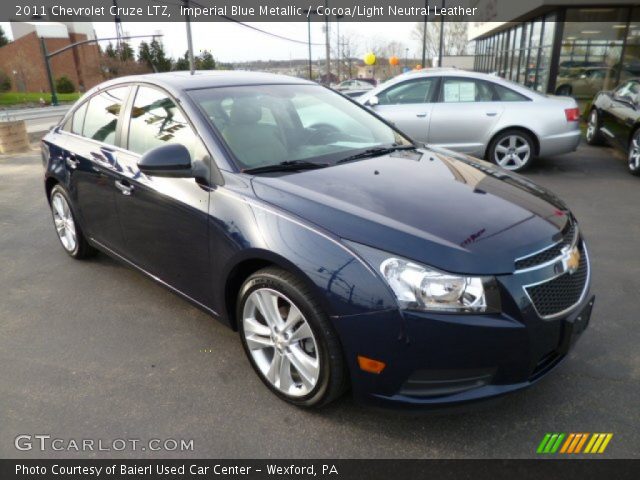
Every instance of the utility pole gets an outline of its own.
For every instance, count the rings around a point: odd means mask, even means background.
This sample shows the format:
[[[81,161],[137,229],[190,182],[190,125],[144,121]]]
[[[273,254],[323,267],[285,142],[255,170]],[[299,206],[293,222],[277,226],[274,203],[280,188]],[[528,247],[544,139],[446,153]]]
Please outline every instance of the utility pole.
[[[58,98],[56,92],[53,76],[49,59],[50,58],[47,49],[44,37],[40,37],[41,46],[43,55],[45,62],[45,67],[48,81],[51,93],[51,106],[58,106]]]
[[[188,51],[188,57],[190,70],[190,74],[193,75],[195,72],[195,63],[193,50],[193,46],[191,26],[190,17],[188,13],[189,4],[189,0],[182,0],[183,5],[185,9],[185,19],[187,35]]]
[[[310,8],[303,11],[307,15],[308,31],[308,74],[309,80],[312,80],[313,75],[312,72],[312,57],[311,34],[311,23],[310,18],[312,14]]]
[[[326,83],[327,85],[331,83],[330,80],[331,71],[330,64],[330,41],[329,28],[328,15],[325,14],[325,42],[326,64]],[[328,9],[328,0],[325,0],[325,11],[329,10]]]
[[[427,32],[427,28],[428,16],[426,15],[424,16],[423,27],[423,34],[422,55],[421,64],[424,69],[426,66],[426,50]],[[428,7],[428,0],[425,0],[425,9],[429,8]]]
[[[440,26],[439,50],[438,63],[438,67],[442,67],[443,48],[444,30],[444,17],[442,16],[441,15]],[[446,9],[445,8],[445,0],[442,0],[442,10]]]
[[[121,18],[117,13],[114,18],[115,22],[116,34],[117,39],[116,40],[116,49],[121,56],[122,50],[122,38],[124,35],[121,22]],[[118,12],[118,7],[117,0],[111,0],[115,11]]]
[[[336,15],[337,29],[337,47],[338,51],[337,54],[337,59],[338,65],[337,70],[338,82],[341,79],[342,63],[341,40],[340,42],[340,19],[344,17],[344,15]]]

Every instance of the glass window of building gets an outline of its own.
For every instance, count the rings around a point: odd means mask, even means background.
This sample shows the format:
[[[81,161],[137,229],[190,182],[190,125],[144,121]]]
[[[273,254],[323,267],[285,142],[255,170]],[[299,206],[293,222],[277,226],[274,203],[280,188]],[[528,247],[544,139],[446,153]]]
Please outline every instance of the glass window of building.
[[[619,70],[619,76],[618,81],[623,82],[628,79],[634,77],[640,77],[640,8],[634,8],[632,11],[626,38],[626,45],[624,51],[624,56],[621,67]]]
[[[627,23],[629,16],[629,8],[612,7],[574,8],[567,9],[560,54],[558,73],[555,84],[555,93],[573,96],[578,99],[590,99],[599,91],[613,88],[623,79],[633,75],[625,67],[628,50],[632,56],[634,48],[625,50],[625,62],[621,61],[623,47],[627,33]]]

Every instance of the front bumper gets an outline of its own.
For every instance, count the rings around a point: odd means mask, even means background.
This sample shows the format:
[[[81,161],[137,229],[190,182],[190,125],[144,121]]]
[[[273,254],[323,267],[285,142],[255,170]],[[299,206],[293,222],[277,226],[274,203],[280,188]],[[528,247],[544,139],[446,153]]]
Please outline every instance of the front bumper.
[[[453,406],[498,396],[530,386],[548,373],[563,360],[589,322],[594,301],[594,296],[586,295],[583,301],[565,316],[551,320],[541,320],[530,304],[514,311],[493,315],[464,315],[405,312],[393,310],[336,319],[335,324],[343,344],[351,373],[353,394],[358,401],[382,406],[435,407]],[[357,354],[385,362],[387,367],[379,374],[366,373],[357,366]]]

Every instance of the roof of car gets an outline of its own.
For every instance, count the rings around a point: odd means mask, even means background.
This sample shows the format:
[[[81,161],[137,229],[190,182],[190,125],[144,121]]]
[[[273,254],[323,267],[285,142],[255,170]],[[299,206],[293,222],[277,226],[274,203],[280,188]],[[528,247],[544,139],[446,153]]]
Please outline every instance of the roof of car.
[[[137,82],[147,82],[156,84],[176,90],[186,90],[215,87],[242,85],[279,84],[315,84],[305,79],[261,72],[212,70],[210,71],[195,71],[193,75],[187,71],[177,71],[122,77],[104,84],[102,88],[120,83]]]

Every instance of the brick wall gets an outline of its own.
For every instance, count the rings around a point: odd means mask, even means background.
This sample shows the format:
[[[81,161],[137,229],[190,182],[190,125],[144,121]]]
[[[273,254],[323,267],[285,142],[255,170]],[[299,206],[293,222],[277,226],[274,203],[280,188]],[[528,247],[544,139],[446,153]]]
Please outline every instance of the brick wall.
[[[0,48],[0,69],[12,78],[12,91],[48,92],[49,88],[40,41],[36,33],[32,32]],[[77,89],[83,84],[85,90],[90,88],[103,80],[100,65],[100,57],[97,45],[83,45],[67,51],[52,58],[51,64],[54,80],[65,75],[73,82]],[[45,39],[47,50],[51,52],[78,41],[85,40],[86,36],[82,34],[70,34],[70,38],[49,38]]]

